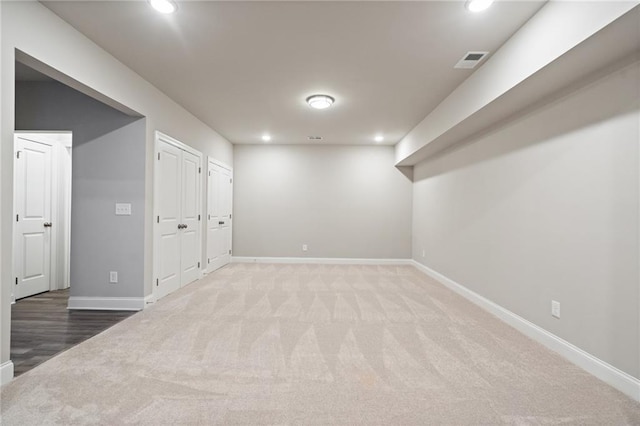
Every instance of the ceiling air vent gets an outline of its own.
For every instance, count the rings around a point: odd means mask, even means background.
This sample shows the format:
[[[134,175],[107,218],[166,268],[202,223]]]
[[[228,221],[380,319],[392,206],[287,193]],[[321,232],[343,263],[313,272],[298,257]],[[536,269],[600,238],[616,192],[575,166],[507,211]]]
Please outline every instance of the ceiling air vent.
[[[473,52],[467,52],[463,57],[453,68],[460,69],[471,69],[473,68],[484,59],[489,52],[483,51],[477,51]]]
[[[320,136],[308,136],[308,140],[313,141],[321,141],[323,138]]]

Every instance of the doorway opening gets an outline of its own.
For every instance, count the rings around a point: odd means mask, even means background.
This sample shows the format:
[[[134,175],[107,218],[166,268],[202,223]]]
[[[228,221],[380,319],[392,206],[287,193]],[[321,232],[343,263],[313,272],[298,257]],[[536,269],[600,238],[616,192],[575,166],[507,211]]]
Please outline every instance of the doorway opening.
[[[15,66],[14,200],[13,282],[10,353],[15,375],[21,374],[60,352],[89,338],[134,313],[126,305],[135,294],[142,301],[144,283],[142,276],[144,233],[144,174],[146,125],[144,117],[119,110],[17,60]],[[128,204],[128,214],[122,217],[114,208],[119,203]],[[119,272],[119,282],[110,281],[109,271]]]
[[[14,208],[15,220],[13,230],[14,261],[13,266],[15,282],[12,294],[12,301],[49,291],[62,290],[70,288],[70,257],[72,136],[72,132],[16,132],[14,138]]]

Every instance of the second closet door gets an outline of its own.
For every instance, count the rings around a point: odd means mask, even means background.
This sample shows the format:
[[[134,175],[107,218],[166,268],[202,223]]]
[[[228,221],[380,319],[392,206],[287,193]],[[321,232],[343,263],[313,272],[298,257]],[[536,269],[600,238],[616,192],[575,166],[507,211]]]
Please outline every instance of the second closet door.
[[[200,274],[200,234],[199,195],[200,191],[199,182],[200,159],[195,155],[182,150],[182,178],[181,203],[182,217],[181,221],[183,228],[180,232],[181,248],[181,285],[187,284],[199,278]]]

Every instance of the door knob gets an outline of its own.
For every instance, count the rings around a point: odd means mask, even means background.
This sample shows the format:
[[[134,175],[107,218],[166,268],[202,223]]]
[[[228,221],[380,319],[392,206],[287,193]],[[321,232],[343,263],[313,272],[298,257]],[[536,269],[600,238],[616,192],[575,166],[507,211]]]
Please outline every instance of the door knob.
[[[44,227],[52,227],[52,223],[50,222],[46,222],[42,225],[44,225]]]
[[[219,225],[223,225],[226,223],[223,221],[219,221]]]
[[[179,229],[183,229],[183,225],[182,224],[178,224],[177,228]]]

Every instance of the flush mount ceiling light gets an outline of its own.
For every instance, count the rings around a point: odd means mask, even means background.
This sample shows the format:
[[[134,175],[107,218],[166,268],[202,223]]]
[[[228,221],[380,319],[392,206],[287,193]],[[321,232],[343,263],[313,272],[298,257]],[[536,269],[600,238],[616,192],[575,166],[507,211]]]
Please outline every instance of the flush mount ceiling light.
[[[329,107],[334,103],[335,99],[329,95],[325,95],[317,94],[318,95],[313,95],[306,98],[306,102],[312,107],[316,109],[325,109]]]
[[[465,6],[469,11],[474,12],[479,12],[483,11],[487,9],[491,6],[494,1],[495,0],[468,0],[465,5]]]
[[[148,0],[150,5],[157,11],[164,14],[169,14],[174,13],[177,9],[177,5],[173,1],[169,0]]]
[[[271,141],[271,136],[269,134],[265,134],[262,136],[262,140],[265,142],[267,142]]]
[[[375,141],[379,143],[380,142],[384,141],[384,136],[380,135],[376,135],[374,139]]]

